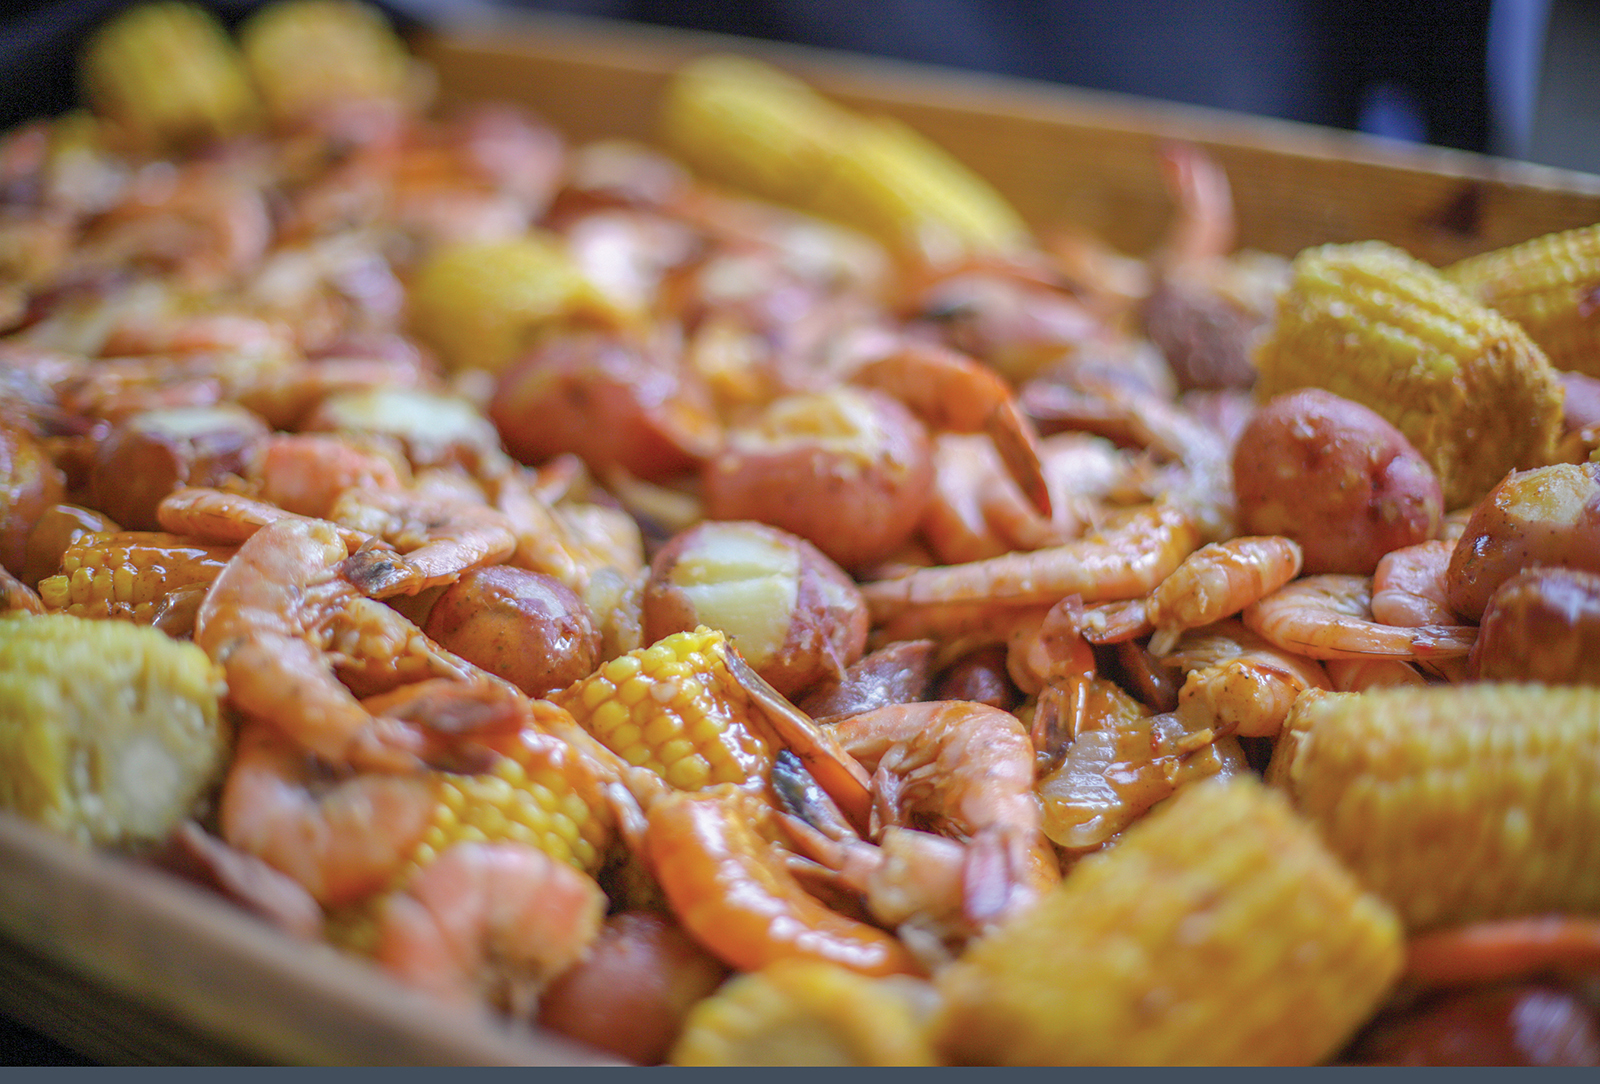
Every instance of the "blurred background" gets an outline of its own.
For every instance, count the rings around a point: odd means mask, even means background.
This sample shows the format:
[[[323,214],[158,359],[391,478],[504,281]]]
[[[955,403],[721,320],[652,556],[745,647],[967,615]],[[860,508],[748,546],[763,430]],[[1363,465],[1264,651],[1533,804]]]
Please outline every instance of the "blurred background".
[[[1127,93],[1600,172],[1600,84],[1590,76],[1600,49],[1600,5],[1588,0],[874,0],[405,0],[386,0],[381,4],[402,22],[427,23],[467,18],[484,11],[519,7],[745,35]],[[0,28],[0,125],[59,110],[73,100],[71,59],[85,32],[128,0],[11,0]],[[208,0],[207,5],[232,22],[260,5],[259,0]]]

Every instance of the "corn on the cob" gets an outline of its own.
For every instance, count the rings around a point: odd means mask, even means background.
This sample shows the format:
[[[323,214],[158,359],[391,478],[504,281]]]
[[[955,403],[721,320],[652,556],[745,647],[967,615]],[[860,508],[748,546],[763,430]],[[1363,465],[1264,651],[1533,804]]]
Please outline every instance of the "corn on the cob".
[[[1409,929],[1420,930],[1459,922],[1544,912],[1589,912],[1600,908],[1600,689],[1483,683],[1459,687],[1395,688],[1303,698],[1284,724],[1289,743],[1275,755],[1268,779],[1286,789],[1299,810],[1317,826],[1329,846],[1370,889],[1396,907]]]
[[[409,51],[378,9],[352,0],[290,0],[266,6],[240,28],[239,41],[244,60],[272,120],[289,124],[320,106],[353,100],[405,100],[412,95],[415,76]]]
[[[221,714],[222,674],[198,647],[173,640],[154,629],[54,614],[0,617],[0,806],[89,844],[128,845],[160,841],[182,820],[196,813],[225,768],[232,730]]]
[[[1274,329],[1257,351],[1257,398],[1264,400],[1305,386],[1320,387],[1368,406],[1396,426],[1433,466],[1440,479],[1448,509],[1463,507],[1479,498],[1508,471],[1549,463],[1561,430],[1563,401],[1559,379],[1544,355],[1520,327],[1472,299],[1429,266],[1384,243],[1366,242],[1308,249],[1294,259],[1291,284],[1282,296]]]
[[[594,772],[561,739],[530,729],[507,747],[489,770],[475,775],[439,773],[434,777],[437,799],[432,819],[412,855],[395,872],[387,888],[352,905],[336,908],[329,916],[328,939],[356,952],[370,953],[383,898],[403,888],[417,872],[457,842],[515,843],[530,846],[591,876],[603,865],[617,825]],[[539,710],[556,710],[544,704]]]
[[[1518,323],[1541,348],[1556,368],[1600,376],[1600,224],[1547,235],[1462,260],[1443,269],[1444,275],[1480,301]]]
[[[237,547],[203,544],[175,535],[158,532],[93,532],[78,538],[63,554],[60,573],[39,581],[39,597],[48,611],[90,618],[120,618],[140,624],[150,624],[161,608],[163,597],[174,589],[213,582]]]
[[[1391,909],[1363,891],[1282,798],[1252,780],[1193,783],[1133,826],[1110,849],[1085,859],[1037,906],[981,939],[935,980],[946,1001],[937,1026],[937,1043],[954,1061],[979,1064],[1275,1064],[1320,1062],[1336,1052],[1378,1003],[1404,966],[1400,927]]]
[[[918,990],[903,979],[872,979],[831,963],[790,958],[732,980],[691,1010],[682,1034],[670,1056],[670,1064],[681,1066],[934,1066],[935,1062],[915,1000]]]
[[[669,86],[659,123],[663,139],[683,159],[710,178],[860,228],[902,255],[937,261],[967,254],[1019,251],[1029,244],[1029,232],[1020,217],[992,187],[927,139],[895,120],[862,117],[820,96],[802,82],[761,61],[730,55],[711,55],[682,66]]]
[[[531,235],[507,241],[457,243],[437,251],[418,271],[409,296],[413,330],[437,351],[444,363],[452,369],[475,368],[498,372],[528,349],[546,329],[569,324],[614,327],[628,320],[579,270],[557,238]]]
[[[586,730],[630,764],[651,769],[680,790],[697,790],[722,783],[742,783],[768,770],[775,754],[763,733],[746,723],[756,711],[751,698],[729,669],[725,653],[730,650],[724,633],[701,626],[694,631],[671,634],[650,646],[625,653],[552,698]]]
[[[138,150],[154,154],[179,149],[191,143],[233,135],[252,127],[261,108],[237,50],[223,26],[201,7],[185,2],[165,1],[137,6],[99,28],[86,46],[81,60],[80,79],[91,109],[111,123]]]

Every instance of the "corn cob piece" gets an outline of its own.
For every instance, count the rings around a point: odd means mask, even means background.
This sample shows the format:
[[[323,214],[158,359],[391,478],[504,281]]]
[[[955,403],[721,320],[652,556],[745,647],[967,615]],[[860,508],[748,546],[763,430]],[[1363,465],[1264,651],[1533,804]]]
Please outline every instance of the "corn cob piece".
[[[1368,242],[1307,249],[1293,260],[1291,284],[1281,298],[1275,328],[1257,350],[1257,398],[1263,401],[1304,386],[1320,387],[1368,406],[1394,424],[1434,467],[1443,488],[1447,509],[1460,508],[1478,499],[1510,470],[1542,465],[1552,459],[1562,423],[1563,397],[1559,380],[1545,356],[1520,327],[1472,299],[1430,267],[1388,244]]]
[[[919,991],[904,979],[872,979],[840,966],[816,960],[788,959],[734,979],[691,1009],[683,1032],[670,1055],[670,1063],[679,1066],[929,1066],[936,1064],[914,999]]]
[[[86,97],[93,111],[114,125],[135,150],[157,154],[248,130],[259,117],[260,105],[237,50],[223,26],[201,7],[185,2],[165,0],[135,7],[102,26],[92,37],[81,56],[80,79]]]
[[[89,618],[116,618],[149,625],[161,610],[166,593],[188,586],[210,584],[219,574],[237,547],[201,544],[180,536],[158,532],[93,532],[76,539],[63,554],[60,573],[39,581],[39,597],[48,611]]]
[[[438,773],[433,777],[437,798],[432,819],[411,856],[396,870],[387,887],[372,896],[331,910],[327,927],[329,939],[350,950],[370,955],[384,898],[405,887],[415,874],[457,842],[515,843],[530,846],[591,876],[605,862],[617,825],[595,772],[559,738],[530,729],[506,747],[490,769],[478,774]],[[555,712],[548,704],[536,704],[535,711]]]
[[[689,164],[710,178],[859,228],[902,255],[937,262],[972,253],[1011,253],[1029,247],[1028,227],[997,191],[937,146],[898,121],[860,116],[813,92],[806,84],[761,61],[730,55],[711,55],[682,66],[669,86],[660,120],[662,140]]]
[[[271,118],[275,123],[290,124],[323,105],[354,100],[386,100],[402,102],[415,96],[415,74],[409,50],[377,8],[351,0],[288,0],[265,7],[240,27],[239,41],[244,60]]]
[[[1301,700],[1284,724],[1289,744],[1276,753],[1267,778],[1285,788],[1299,810],[1317,826],[1330,847],[1370,889],[1395,907],[1410,930],[1541,912],[1585,913],[1600,909],[1600,689],[1487,683],[1458,687],[1408,687],[1349,694],[1326,693]]]
[[[194,815],[225,769],[232,733],[220,710],[223,676],[199,648],[173,640],[154,629],[54,614],[0,617],[0,806],[88,844],[115,846],[160,842],[181,820]]]
[[[1551,234],[1459,261],[1443,269],[1444,275],[1475,298],[1519,324],[1544,351],[1554,367],[1600,377],[1600,224]]]
[[[409,296],[413,331],[435,349],[449,369],[477,368],[497,373],[536,343],[543,330],[568,325],[616,327],[629,320],[583,275],[555,236],[530,235],[513,240],[454,244],[437,251],[418,271]]]
[[[935,980],[946,1001],[935,1027],[937,1047],[961,1064],[1218,1065],[1318,1063],[1333,1055],[1377,1005],[1404,967],[1400,928],[1392,910],[1359,887],[1282,798],[1253,780],[1193,783],[1133,826],[1111,848],[1082,860],[1037,906],[982,938]]]
[[[724,633],[702,626],[693,631],[671,634],[648,647],[628,652],[602,665],[597,671],[552,697],[604,745],[635,767],[648,767],[677,789],[696,790],[723,783],[742,783],[769,770],[775,754],[765,736],[746,722],[756,709],[750,696],[729,669],[726,653],[729,649]]]

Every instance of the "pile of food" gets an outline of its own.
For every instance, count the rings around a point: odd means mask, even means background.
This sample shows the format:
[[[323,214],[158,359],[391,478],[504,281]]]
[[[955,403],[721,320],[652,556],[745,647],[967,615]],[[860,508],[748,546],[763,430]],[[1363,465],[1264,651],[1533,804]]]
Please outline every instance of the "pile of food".
[[[434,111],[429,76],[376,12],[342,0],[284,0],[229,32],[196,7],[166,1],[128,10],[99,30],[81,59],[85,107],[0,137],[0,806],[81,842],[180,870],[296,937],[329,941],[401,982],[649,1064],[1600,1063],[1600,242],[1597,225],[1436,269],[1376,240],[1277,256],[1235,250],[1228,179],[1194,146],[1166,150],[1174,224],[1159,251],[1129,256],[1084,237],[1037,237],[989,186],[906,126],[845,110],[762,62],[706,55],[677,73],[662,104],[660,143],[578,142],[508,104]]]

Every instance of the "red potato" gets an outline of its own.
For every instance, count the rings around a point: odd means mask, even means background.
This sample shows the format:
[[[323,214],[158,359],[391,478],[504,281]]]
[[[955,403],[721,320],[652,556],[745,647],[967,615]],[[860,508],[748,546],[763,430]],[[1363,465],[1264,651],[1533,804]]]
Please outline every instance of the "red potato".
[[[555,979],[540,997],[538,1024],[641,1065],[660,1065],[674,1044],[692,1007],[713,992],[729,974],[727,968],[703,949],[672,919],[656,913],[625,911],[610,916],[586,958]]]
[[[322,400],[298,427],[304,432],[361,433],[390,438],[398,442],[412,467],[459,465],[471,469],[502,454],[499,433],[472,403],[460,397],[417,388],[389,386],[339,392]]]
[[[724,448],[705,467],[701,474],[707,515],[713,519],[761,521],[806,539],[845,569],[858,569],[890,556],[911,537],[933,492],[932,443],[923,425],[901,403],[874,391],[845,386],[822,392],[792,395],[775,400],[753,424],[730,432]]]
[[[153,410],[135,414],[118,424],[96,450],[88,478],[92,504],[130,530],[160,530],[156,509],[163,497],[181,486],[215,486],[230,475],[242,475],[256,448],[270,435],[266,424],[253,413],[232,405]]]
[[[1255,412],[1239,435],[1232,461],[1240,530],[1243,534],[1287,536],[1303,547],[1305,575],[1336,573],[1370,575],[1385,553],[1429,539],[1437,533],[1444,513],[1442,488],[1430,465],[1395,427],[1367,407],[1320,389],[1303,389],[1275,398]]]
[[[808,541],[755,521],[706,521],[674,536],[654,557],[641,599],[645,641],[704,625],[724,631],[751,667],[785,696],[794,696],[829,678],[836,680],[863,654],[868,632],[867,604],[851,578]]]
[[[1557,465],[1510,473],[1478,503],[1452,553],[1446,575],[1446,597],[1452,609],[1475,622],[1482,617],[1494,591],[1518,573],[1541,564],[1600,573],[1600,463]]]
[[[658,482],[693,469],[716,445],[718,428],[707,389],[662,352],[614,336],[595,333],[548,340],[508,368],[498,380],[488,411],[510,453],[525,463],[537,464],[561,453],[575,453],[601,477],[617,466],[640,478]]]
[[[596,620],[580,597],[552,577],[508,566],[490,566],[469,571],[438,597],[427,617],[423,631],[443,647],[513,683],[530,696],[542,697],[591,673],[600,662],[601,636]]]

